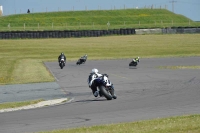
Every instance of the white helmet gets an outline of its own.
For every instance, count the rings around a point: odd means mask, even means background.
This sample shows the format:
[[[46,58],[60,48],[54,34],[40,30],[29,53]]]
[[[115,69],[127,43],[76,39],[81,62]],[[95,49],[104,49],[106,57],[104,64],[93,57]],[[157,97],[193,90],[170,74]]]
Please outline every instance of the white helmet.
[[[98,73],[98,69],[94,68],[92,69],[92,73],[96,73],[94,74]]]

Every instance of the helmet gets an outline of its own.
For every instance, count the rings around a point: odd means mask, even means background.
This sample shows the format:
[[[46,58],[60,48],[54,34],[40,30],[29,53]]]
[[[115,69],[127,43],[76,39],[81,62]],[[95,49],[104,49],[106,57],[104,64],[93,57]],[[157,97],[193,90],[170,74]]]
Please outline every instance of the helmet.
[[[139,59],[141,57],[136,57]]]
[[[61,53],[61,55],[64,55],[64,53]]]
[[[98,73],[98,69],[94,68],[92,69],[92,73],[96,73],[94,74]]]
[[[87,54],[84,55],[87,56]]]

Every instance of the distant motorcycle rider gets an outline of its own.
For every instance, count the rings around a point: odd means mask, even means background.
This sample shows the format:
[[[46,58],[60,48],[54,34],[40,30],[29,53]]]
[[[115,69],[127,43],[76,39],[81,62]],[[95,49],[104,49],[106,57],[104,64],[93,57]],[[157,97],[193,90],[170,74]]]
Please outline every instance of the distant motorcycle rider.
[[[133,62],[139,62],[139,60],[140,62],[139,57],[132,59]]]
[[[63,52],[58,56],[58,62],[60,62],[63,57],[64,59],[64,64],[65,66],[66,58],[66,57]]]
[[[97,86],[95,84],[95,79],[101,78],[104,76],[102,75],[106,75],[109,76],[107,74],[101,74],[97,71],[99,70],[95,68],[93,70],[92,68],[92,73],[90,73],[88,80],[88,84],[90,89],[91,87],[92,92],[95,97],[98,97],[99,94],[101,97],[101,93],[97,90]],[[112,95],[115,100],[117,98],[115,94]],[[112,86],[113,87],[113,91],[114,91],[114,87]]]
[[[87,59],[87,54],[86,54],[83,56],[79,58],[82,59],[86,61]]]

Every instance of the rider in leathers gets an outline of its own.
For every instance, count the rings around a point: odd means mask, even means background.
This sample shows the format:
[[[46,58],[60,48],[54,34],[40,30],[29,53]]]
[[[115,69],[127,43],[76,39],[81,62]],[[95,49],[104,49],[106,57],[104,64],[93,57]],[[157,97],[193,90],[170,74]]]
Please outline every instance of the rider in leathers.
[[[64,64],[65,66],[66,59],[66,55],[65,57],[64,53],[61,53],[58,58],[58,61],[59,63],[61,59],[64,58]]]
[[[81,63],[85,63],[87,59],[87,55],[85,54],[84,56],[80,57],[80,61]]]
[[[84,56],[80,57],[80,59],[84,59],[87,60],[87,55],[85,54]]]
[[[139,57],[136,58],[131,60],[134,62],[139,62],[139,60],[140,62]]]
[[[94,96],[97,97],[98,97],[99,94],[101,97],[101,93],[97,90],[96,84],[95,86],[95,79],[100,78],[103,76],[102,74],[98,73],[98,69],[94,68],[93,70],[92,68],[92,73],[90,73],[88,80],[89,89],[90,87],[92,91]],[[115,94],[112,95],[115,100],[117,98]],[[113,86],[113,90],[114,92],[114,88]]]

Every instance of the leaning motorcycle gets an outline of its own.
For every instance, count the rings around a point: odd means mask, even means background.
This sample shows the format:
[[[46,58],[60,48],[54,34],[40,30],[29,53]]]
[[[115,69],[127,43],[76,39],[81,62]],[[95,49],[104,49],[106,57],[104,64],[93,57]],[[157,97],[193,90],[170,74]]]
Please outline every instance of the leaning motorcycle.
[[[99,91],[99,95],[102,96],[103,96],[108,100],[112,100],[112,98],[116,99],[117,97],[114,93],[114,89],[113,85],[108,78],[108,75],[106,74],[102,74],[104,75],[100,78],[95,79],[94,81],[95,85]]]
[[[64,63],[64,61],[65,63],[64,58],[61,58],[61,59],[59,63],[60,68],[63,69],[64,65],[65,67]]]
[[[87,58],[88,57],[83,57],[79,59],[76,64],[78,65],[83,64],[86,62]]]
[[[138,65],[139,61],[139,60],[135,61],[131,61],[129,64],[129,66],[133,66],[136,67]]]

